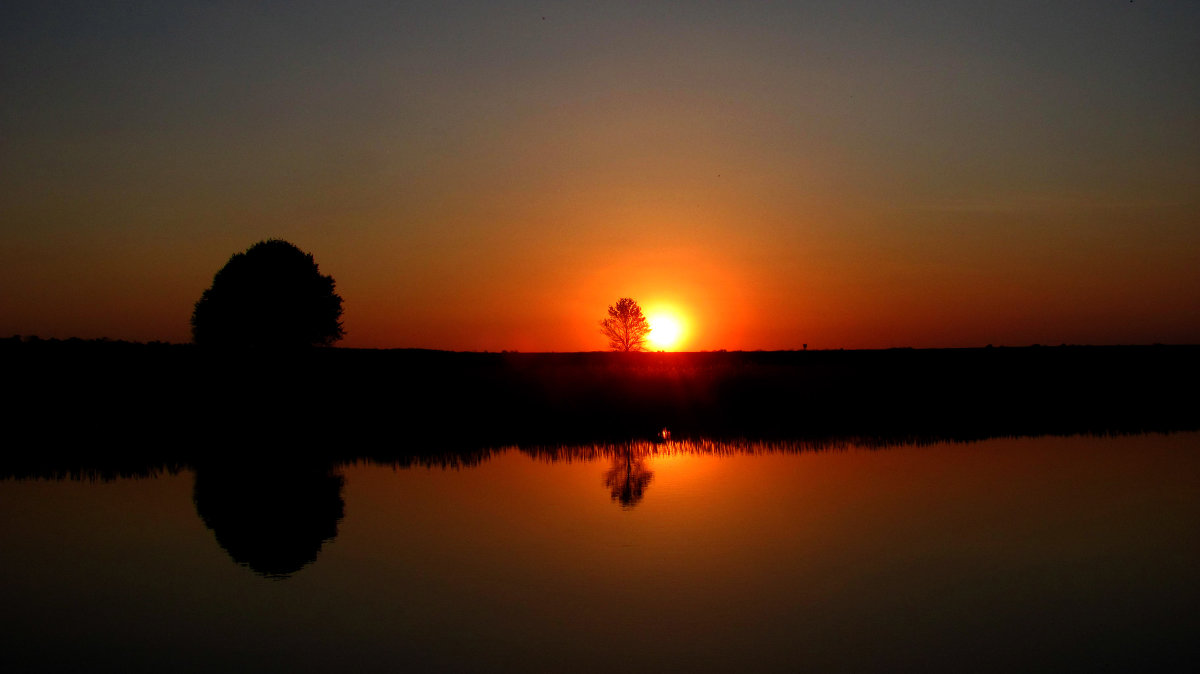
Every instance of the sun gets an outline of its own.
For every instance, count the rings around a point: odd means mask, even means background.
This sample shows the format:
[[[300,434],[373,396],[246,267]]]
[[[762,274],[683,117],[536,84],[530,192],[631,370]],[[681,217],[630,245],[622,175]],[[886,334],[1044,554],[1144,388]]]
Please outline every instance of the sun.
[[[678,317],[672,314],[664,312],[657,312],[649,315],[647,319],[651,330],[647,336],[650,345],[656,350],[670,350],[680,343],[683,333],[682,324]]]

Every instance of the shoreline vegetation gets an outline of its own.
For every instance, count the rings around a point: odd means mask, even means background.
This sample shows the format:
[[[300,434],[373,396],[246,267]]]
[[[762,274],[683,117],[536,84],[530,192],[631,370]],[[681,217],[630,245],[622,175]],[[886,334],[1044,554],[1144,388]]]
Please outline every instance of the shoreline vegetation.
[[[689,352],[480,353],[406,349],[309,348],[281,351],[205,349],[194,345],[93,340],[48,340],[14,337],[0,340],[0,357],[10,398],[6,412],[14,440],[2,460],[5,464],[108,461],[158,464],[256,460],[379,461],[391,463],[452,462],[503,447],[554,447],[651,441],[665,428],[678,440],[779,440],[819,446],[849,440],[865,446],[946,440],[967,441],[992,437],[1187,431],[1200,429],[1200,345],[1006,347],[927,349]]]

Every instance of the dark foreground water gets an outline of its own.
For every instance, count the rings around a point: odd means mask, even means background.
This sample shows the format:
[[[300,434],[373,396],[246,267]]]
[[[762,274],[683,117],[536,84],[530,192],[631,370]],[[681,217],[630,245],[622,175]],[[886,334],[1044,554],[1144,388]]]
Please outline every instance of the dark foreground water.
[[[1192,670],[1200,658],[1200,433],[1115,437],[1049,437],[867,449],[770,444],[646,443],[614,447],[518,449],[432,460],[433,466],[356,465],[260,468],[188,467],[141,478],[6,479],[0,485],[0,671],[423,671],[740,671],[867,671]]]

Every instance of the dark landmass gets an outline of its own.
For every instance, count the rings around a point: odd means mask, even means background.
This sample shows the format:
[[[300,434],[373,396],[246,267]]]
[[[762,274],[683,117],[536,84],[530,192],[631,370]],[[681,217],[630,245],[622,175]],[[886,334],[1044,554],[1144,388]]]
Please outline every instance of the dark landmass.
[[[667,427],[675,438],[774,439],[818,443],[850,438],[868,444],[1052,434],[1164,432],[1200,429],[1200,346],[1083,346],[833,351],[657,353],[468,353],[416,350],[316,348],[279,352],[212,350],[191,345],[13,338],[0,340],[9,433],[2,461],[8,465],[103,458],[108,470],[120,475],[125,460],[130,470],[255,459],[341,461],[367,458],[387,462],[471,460],[502,446],[541,447],[648,440]]]

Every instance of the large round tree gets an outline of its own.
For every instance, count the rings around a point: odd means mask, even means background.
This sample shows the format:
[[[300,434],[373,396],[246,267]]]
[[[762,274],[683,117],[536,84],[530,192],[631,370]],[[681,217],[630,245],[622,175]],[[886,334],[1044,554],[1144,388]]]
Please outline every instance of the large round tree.
[[[282,348],[331,344],[342,337],[342,299],[334,291],[335,282],[331,276],[321,274],[312,255],[283,240],[273,239],[259,242],[245,251],[234,255],[215,275],[212,286],[204,292],[196,303],[191,320],[193,340],[200,345]]]

